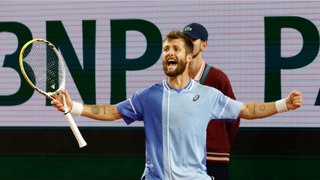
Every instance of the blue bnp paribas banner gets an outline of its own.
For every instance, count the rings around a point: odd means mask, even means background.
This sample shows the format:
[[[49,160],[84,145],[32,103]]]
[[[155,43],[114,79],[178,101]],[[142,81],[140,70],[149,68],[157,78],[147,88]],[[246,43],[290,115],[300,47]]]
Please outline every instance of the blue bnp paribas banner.
[[[67,67],[67,75],[66,86],[74,100],[87,104],[116,103],[129,97],[136,91],[160,81],[165,78],[162,71],[161,56],[161,49],[163,37],[171,30],[181,30],[187,24],[194,22],[202,23],[209,32],[208,46],[204,54],[205,61],[209,64],[221,69],[228,75],[237,99],[241,101],[272,101],[285,97],[292,89],[299,89],[304,95],[304,106],[298,110],[290,113],[282,113],[262,121],[249,122],[245,121],[240,122],[242,127],[320,127],[319,114],[320,97],[319,90],[320,85],[319,56],[319,27],[320,23],[319,14],[320,2],[257,1],[253,2],[232,1],[222,2],[167,1],[127,2],[97,2],[83,1],[46,2],[0,1],[0,126],[68,126],[63,116],[50,105],[49,101],[29,87],[24,80],[20,71],[18,62],[19,52],[24,43],[34,38],[42,38],[51,41],[60,51]],[[99,122],[75,116],[78,126],[126,126],[122,120],[111,122]],[[143,126],[141,121],[129,126]]]

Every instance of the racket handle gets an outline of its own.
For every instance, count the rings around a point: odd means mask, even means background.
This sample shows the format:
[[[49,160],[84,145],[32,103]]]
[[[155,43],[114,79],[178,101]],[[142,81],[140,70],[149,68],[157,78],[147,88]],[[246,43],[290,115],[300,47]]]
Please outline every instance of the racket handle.
[[[65,108],[65,112],[64,114],[69,125],[78,143],[80,148],[81,148],[87,145],[87,144],[81,134],[71,114],[70,113],[69,111],[67,114],[68,107],[67,105],[65,96],[62,93],[62,96]]]
[[[73,118],[70,113],[66,113],[68,114],[65,114],[66,119],[76,139],[78,143],[80,148],[85,147],[87,144],[81,134]]]

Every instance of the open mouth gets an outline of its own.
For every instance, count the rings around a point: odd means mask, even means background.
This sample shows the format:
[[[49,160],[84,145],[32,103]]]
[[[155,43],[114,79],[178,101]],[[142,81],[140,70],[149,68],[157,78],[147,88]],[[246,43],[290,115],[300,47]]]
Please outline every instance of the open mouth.
[[[177,64],[177,63],[174,59],[170,59],[167,61],[167,65],[168,67],[172,66],[176,66]]]

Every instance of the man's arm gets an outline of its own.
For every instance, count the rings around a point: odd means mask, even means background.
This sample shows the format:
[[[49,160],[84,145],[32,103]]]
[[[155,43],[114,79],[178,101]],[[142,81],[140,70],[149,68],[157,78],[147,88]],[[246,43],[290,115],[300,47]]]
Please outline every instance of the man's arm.
[[[84,116],[92,119],[104,121],[110,121],[120,119],[121,117],[120,113],[118,111],[116,106],[114,105],[83,105],[83,110],[81,114],[81,116]]]
[[[275,102],[264,103],[250,102],[248,103],[243,103],[242,109],[241,109],[239,117],[242,118],[249,120],[260,118],[263,118],[276,114],[277,112],[275,105]]]
[[[87,117],[92,119],[104,121],[109,121],[116,120],[121,118],[121,114],[118,111],[116,105],[83,105],[79,103],[75,102],[72,101],[67,91],[65,90],[60,91],[64,94],[66,101],[67,107],[70,107],[68,113],[70,112],[75,115],[79,115]],[[51,104],[57,109],[62,112],[64,112],[64,107],[63,100],[61,96],[55,95],[57,96],[54,96],[55,100],[51,101]]]
[[[298,108],[302,105],[302,96],[300,92],[295,90],[290,93],[287,98],[274,102],[269,102],[265,103],[261,102],[257,102],[243,103],[243,106],[238,117],[250,120],[254,119],[263,118],[282,112],[290,110],[294,110]]]

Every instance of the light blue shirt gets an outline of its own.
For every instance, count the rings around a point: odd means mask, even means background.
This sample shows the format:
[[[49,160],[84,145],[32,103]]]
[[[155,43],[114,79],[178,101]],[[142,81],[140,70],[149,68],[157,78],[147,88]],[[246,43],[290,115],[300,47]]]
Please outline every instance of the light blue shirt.
[[[146,180],[157,180],[155,179],[168,180],[192,179],[199,180],[211,180],[206,171],[206,129],[208,124],[211,119],[217,119],[234,122],[239,114],[242,107],[242,103],[225,96],[218,90],[208,86],[201,85],[193,80],[190,80],[189,84],[183,89],[178,91],[171,88],[165,79],[162,82],[145,89],[139,91],[135,93],[127,100],[117,104],[117,108],[120,113],[127,124],[137,120],[143,120],[145,129],[146,139],[146,164],[144,174]]]

